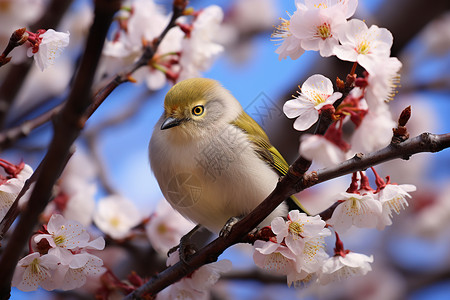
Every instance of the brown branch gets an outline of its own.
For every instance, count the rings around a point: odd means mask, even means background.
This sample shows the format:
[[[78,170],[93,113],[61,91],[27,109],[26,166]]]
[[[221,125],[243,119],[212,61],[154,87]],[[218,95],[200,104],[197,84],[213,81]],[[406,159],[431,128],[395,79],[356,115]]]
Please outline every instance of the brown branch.
[[[26,33],[26,28],[20,28],[22,29],[18,29],[13,32],[5,49],[1,55],[0,56],[0,67],[10,62],[11,58],[12,57],[8,57],[9,53],[15,48],[21,45],[26,42],[28,37],[28,33]]]
[[[159,45],[171,28],[172,29],[176,25],[176,21],[183,13],[186,3],[182,1],[185,5],[175,5],[171,19],[158,38],[155,39],[152,43],[145,46],[143,54],[136,63],[121,72],[116,74],[104,87],[97,92],[93,98],[92,103],[86,111],[83,118],[80,122],[83,125],[111,93],[116,88],[123,83],[129,81],[133,72],[142,67],[147,65],[148,61],[152,59]],[[31,131],[39,127],[47,122],[60,111],[64,104],[64,102],[43,114],[33,119],[26,121],[22,124],[4,131],[0,133],[0,152],[11,146],[14,142],[23,137],[28,136]],[[0,86],[0,95],[2,90]],[[0,122],[1,120],[1,111],[0,113]]]
[[[61,174],[73,143],[82,129],[79,122],[85,111],[91,102],[90,92],[95,72],[102,50],[106,35],[114,14],[120,7],[120,1],[95,0],[94,21],[89,33],[84,54],[71,91],[66,104],[56,118],[54,135],[47,153],[42,162],[42,170],[37,180],[27,206],[14,231],[0,259],[0,299],[7,299],[10,295],[10,283],[22,249],[26,245],[40,214],[44,209],[50,199],[53,187],[57,179]]]
[[[59,113],[64,105],[64,103],[61,103],[53,108],[35,118],[26,121],[19,125],[0,132],[0,152],[10,147],[19,139],[28,136],[34,129],[38,128],[44,124],[48,122]]]
[[[145,294],[155,295],[164,288],[194,271],[202,265],[215,261],[222,252],[229,247],[241,241],[251,229],[255,228],[267,215],[289,196],[304,189],[325,181],[358,171],[363,170],[371,166],[390,160],[397,158],[408,159],[411,155],[422,152],[437,152],[450,147],[450,133],[441,135],[424,133],[414,138],[406,141],[395,146],[390,145],[385,148],[375,152],[364,155],[360,154],[332,168],[322,169],[316,172],[312,172],[301,177],[296,176],[292,170],[295,169],[297,164],[302,164],[300,157],[289,170],[288,174],[280,180],[273,192],[256,208],[249,214],[240,221],[234,225],[230,233],[227,237],[219,237],[190,257],[186,263],[180,262],[162,272],[148,281],[148,282],[126,297],[126,299],[138,299]]]
[[[157,48],[169,30],[176,25],[176,19],[182,15],[185,7],[188,1],[181,1],[184,5],[176,5],[176,0],[174,6],[174,11],[171,19],[169,23],[158,38],[154,41],[153,45],[146,47],[144,53],[138,61],[127,70],[118,74],[102,89],[93,97],[89,105],[83,114],[79,119],[76,126],[82,128],[87,120],[98,108],[104,101],[109,94],[119,85],[129,80],[131,73],[141,67],[147,65],[146,61],[150,60],[156,52]],[[0,151],[11,145],[18,139],[27,135],[33,130],[48,122],[53,117],[57,115],[64,106],[64,102],[43,114],[16,127],[12,128],[0,133]],[[0,239],[10,227],[18,215],[17,205],[20,197],[17,197],[13,205],[8,212],[0,224]]]

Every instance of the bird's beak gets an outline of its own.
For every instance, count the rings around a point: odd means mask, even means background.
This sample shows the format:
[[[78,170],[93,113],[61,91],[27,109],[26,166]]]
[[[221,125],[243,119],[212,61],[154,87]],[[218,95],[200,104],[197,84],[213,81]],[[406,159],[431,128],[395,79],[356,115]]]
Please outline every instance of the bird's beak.
[[[169,129],[170,128],[180,125],[184,119],[180,119],[172,117],[167,117],[163,122],[161,126],[161,130]]]

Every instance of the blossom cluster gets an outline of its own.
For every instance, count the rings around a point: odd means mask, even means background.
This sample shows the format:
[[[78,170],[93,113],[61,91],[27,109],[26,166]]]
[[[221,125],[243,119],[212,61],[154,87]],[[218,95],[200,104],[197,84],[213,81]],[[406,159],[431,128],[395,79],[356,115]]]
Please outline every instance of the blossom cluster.
[[[201,267],[188,276],[173,284],[158,293],[156,297],[157,300],[184,299],[194,299],[205,300],[210,299],[208,290],[220,279],[220,274],[231,270],[232,264],[230,260],[225,259],[205,265]],[[178,262],[179,262],[179,252],[175,251],[169,255],[167,262],[167,266],[172,266]]]
[[[309,0],[302,1],[296,0],[297,10],[274,31],[273,38],[282,42],[276,50],[280,60],[290,56],[293,60],[298,58],[307,50],[318,51],[322,57],[335,56],[344,61],[355,62],[350,75],[354,75],[357,64],[365,69],[365,78],[356,78],[353,89],[338,105],[334,103],[344,95],[340,92],[334,92],[332,82],[321,74],[313,75],[304,82],[297,96],[285,103],[283,110],[287,117],[296,119],[294,128],[301,131],[306,130],[314,124],[323,110],[332,108],[335,122],[325,136],[303,136],[299,152],[309,159],[314,160],[327,166],[341,162],[357,152],[372,151],[388,144],[391,136],[391,129],[395,124],[385,103],[393,99],[399,79],[399,72],[402,65],[398,59],[389,55],[393,40],[392,34],[386,29],[373,25],[368,27],[363,20],[351,19],[358,5],[358,0],[331,1]],[[355,124],[355,130],[350,140],[345,142],[342,137],[342,126],[347,120]]]
[[[335,280],[343,278],[346,275],[364,275],[371,270],[370,264],[374,259],[365,255],[342,250],[335,251],[335,255],[331,257],[325,252],[325,237],[330,236],[331,232],[326,226],[326,222],[322,220],[320,216],[309,216],[296,210],[289,212],[287,221],[280,217],[275,218],[271,223],[271,231],[275,234],[267,241],[257,240],[254,245],[255,250],[253,256],[255,264],[265,270],[287,276],[287,282],[289,286],[300,286],[307,283],[314,282],[325,284]]]
[[[155,55],[148,65],[139,69],[133,73],[133,78],[140,82],[145,82],[150,90],[157,90],[162,88],[168,80],[174,83],[188,78],[199,77],[200,73],[210,68],[211,64],[223,50],[223,46],[216,42],[216,37],[223,18],[223,11],[219,6],[211,5],[197,12],[193,12],[179,19],[177,25],[170,30],[160,44]],[[125,3],[117,17],[119,24],[118,29],[113,35],[113,40],[107,41],[103,52],[104,58],[101,67],[101,76],[110,76],[119,70],[124,66],[134,62],[143,54],[143,44],[150,43],[160,35],[169,22],[170,16],[152,0],[132,0]]]
[[[351,185],[347,192],[343,192],[337,195],[335,199],[339,204],[334,211],[332,216],[328,223],[332,225],[336,231],[343,233],[349,229],[352,225],[363,228],[375,228],[382,230],[387,226],[392,225],[392,212],[399,214],[401,210],[408,206],[407,198],[411,198],[409,193],[416,190],[415,185],[405,184],[399,185],[394,183],[390,183],[390,178],[385,182],[373,169],[376,179],[377,189],[375,190],[370,187],[368,178],[362,171],[358,180],[356,172],[353,176]],[[358,189],[358,181],[361,181]]]
[[[105,240],[101,237],[91,240],[89,233],[86,230],[79,222],[67,220],[61,215],[52,215],[48,223],[43,232],[35,235],[32,239],[33,251],[18,262],[12,281],[12,285],[23,291],[31,291],[35,290],[40,286],[47,290],[52,290],[56,289],[65,290],[69,290],[83,286],[86,283],[87,277],[98,276],[104,272],[103,263],[102,259],[88,252],[88,250],[102,250],[105,246]]]
[[[257,240],[254,244],[255,251],[253,257],[256,265],[268,271],[287,276],[288,285],[298,286],[307,283],[316,283],[325,284],[351,276],[358,275],[364,275],[371,270],[370,263],[374,262],[373,258],[344,249],[343,244],[339,237],[338,233],[344,233],[352,226],[363,228],[376,228],[381,230],[392,224],[392,212],[398,213],[408,205],[407,198],[411,198],[409,193],[416,190],[415,185],[398,185],[390,182],[390,177],[385,182],[372,167],[375,176],[376,190],[372,189],[364,172],[354,173],[350,186],[346,192],[340,193],[332,200],[338,204],[334,208],[331,218],[325,221],[319,216],[309,216],[296,210],[290,211],[286,222],[282,217],[275,218],[271,223],[270,229],[273,235],[269,235],[268,241]],[[336,236],[336,246],[334,250],[334,255],[330,257],[325,250],[325,237],[330,236],[331,232],[329,228],[333,228]]]

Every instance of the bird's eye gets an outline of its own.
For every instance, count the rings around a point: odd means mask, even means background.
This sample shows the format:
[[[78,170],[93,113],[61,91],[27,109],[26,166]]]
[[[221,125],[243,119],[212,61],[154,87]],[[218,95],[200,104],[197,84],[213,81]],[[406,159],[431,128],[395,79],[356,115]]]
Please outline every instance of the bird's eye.
[[[202,105],[198,105],[194,107],[193,106],[192,113],[195,116],[201,116],[204,112],[204,106]]]

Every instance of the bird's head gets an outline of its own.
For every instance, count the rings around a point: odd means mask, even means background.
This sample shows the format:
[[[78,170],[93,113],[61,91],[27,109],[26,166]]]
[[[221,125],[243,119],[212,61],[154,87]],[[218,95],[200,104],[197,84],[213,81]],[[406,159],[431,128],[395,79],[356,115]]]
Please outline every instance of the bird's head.
[[[229,91],[222,87],[217,81],[204,78],[195,78],[182,81],[173,86],[166,95],[164,105],[164,112],[163,121],[161,125],[161,130],[168,130],[179,135],[183,135],[192,137],[201,136],[213,130],[220,130],[224,124],[228,124],[237,118],[242,111],[242,108],[238,101],[231,95]]]

